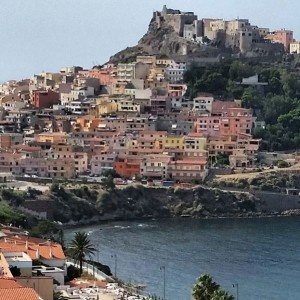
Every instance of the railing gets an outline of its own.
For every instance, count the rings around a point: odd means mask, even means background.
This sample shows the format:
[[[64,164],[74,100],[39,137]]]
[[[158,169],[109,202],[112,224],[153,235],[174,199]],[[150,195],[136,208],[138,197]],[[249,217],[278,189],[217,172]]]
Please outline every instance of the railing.
[[[83,262],[82,267],[83,265],[83,270],[89,274],[90,275],[92,275],[97,279],[101,281],[101,280],[105,280],[110,282],[114,282],[115,280],[111,277],[107,275],[101,271],[95,266],[86,262]],[[75,261],[74,259],[68,258],[66,260],[66,264],[68,265],[72,265],[78,268],[79,268],[79,262]]]

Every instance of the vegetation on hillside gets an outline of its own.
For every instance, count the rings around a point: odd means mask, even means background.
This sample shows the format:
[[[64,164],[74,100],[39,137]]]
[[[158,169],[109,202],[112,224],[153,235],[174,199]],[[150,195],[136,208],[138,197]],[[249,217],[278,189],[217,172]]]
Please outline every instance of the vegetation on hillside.
[[[18,212],[8,205],[8,203],[2,200],[1,202],[0,200],[0,223],[3,224],[11,224],[15,226],[22,226],[26,228],[27,228],[27,224],[26,217],[25,215]]]
[[[254,176],[249,176],[249,178],[245,177],[234,177],[230,179],[218,179],[213,181],[211,185],[218,187],[226,187],[244,189],[248,189],[246,190],[252,189],[265,191],[276,192],[280,192],[285,191],[286,188],[293,188],[300,189],[300,176],[295,174],[286,174],[273,171],[269,173],[259,173]]]
[[[99,198],[96,205],[102,216],[117,219],[129,219],[147,217],[158,217],[187,216],[198,217],[234,215],[238,215],[244,213],[255,213],[260,201],[255,200],[251,195],[243,194],[238,195],[214,189],[199,187],[191,189],[169,188],[170,189],[160,188],[149,188],[141,186],[129,186],[121,190],[115,190],[108,192],[102,194]]]
[[[232,61],[227,61],[207,67],[200,67],[192,66],[190,70],[186,72],[184,79],[188,86],[187,96],[193,98],[199,93],[212,93],[217,99],[226,100],[241,99],[243,107],[253,109],[256,116],[266,121],[266,129],[254,129],[254,137],[262,139],[261,150],[275,151],[295,149],[300,148],[300,73],[297,68],[291,69],[283,65],[260,64],[253,62],[243,62],[239,60]],[[238,84],[245,78],[258,74],[260,82],[266,82],[268,85],[264,87],[264,91],[247,86]]]

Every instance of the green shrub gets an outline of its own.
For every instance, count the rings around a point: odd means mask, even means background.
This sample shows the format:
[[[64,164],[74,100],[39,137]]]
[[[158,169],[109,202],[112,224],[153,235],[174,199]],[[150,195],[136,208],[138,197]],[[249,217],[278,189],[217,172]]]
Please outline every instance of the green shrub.
[[[279,160],[277,164],[278,168],[285,168],[289,167],[289,166],[288,162],[281,160],[280,161]]]

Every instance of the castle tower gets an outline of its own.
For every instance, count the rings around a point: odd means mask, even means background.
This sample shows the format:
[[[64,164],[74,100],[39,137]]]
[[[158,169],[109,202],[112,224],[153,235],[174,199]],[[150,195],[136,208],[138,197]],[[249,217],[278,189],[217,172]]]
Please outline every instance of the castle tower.
[[[164,4],[162,12],[162,16],[165,17],[167,16],[167,6],[165,5]]]

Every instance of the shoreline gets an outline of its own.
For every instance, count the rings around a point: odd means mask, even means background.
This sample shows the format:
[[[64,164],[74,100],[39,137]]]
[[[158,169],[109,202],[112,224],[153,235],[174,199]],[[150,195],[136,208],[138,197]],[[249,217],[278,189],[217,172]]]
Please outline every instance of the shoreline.
[[[92,221],[87,223],[77,224],[64,224],[58,226],[63,230],[81,228],[100,225],[113,223],[118,222],[135,222],[140,221],[144,222],[147,221],[170,220],[188,220],[192,219],[197,220],[204,220],[227,219],[251,219],[274,218],[300,217],[300,211],[297,212],[297,214],[293,214],[289,213],[295,210],[286,211],[281,213],[277,212],[271,213],[255,213],[252,215],[249,213],[245,213],[245,215],[227,216],[207,216],[203,217],[183,216],[158,217],[149,217],[133,218],[125,219],[121,218],[111,219],[106,220]]]

